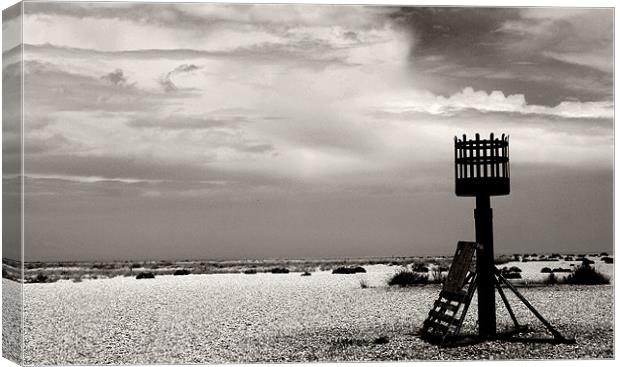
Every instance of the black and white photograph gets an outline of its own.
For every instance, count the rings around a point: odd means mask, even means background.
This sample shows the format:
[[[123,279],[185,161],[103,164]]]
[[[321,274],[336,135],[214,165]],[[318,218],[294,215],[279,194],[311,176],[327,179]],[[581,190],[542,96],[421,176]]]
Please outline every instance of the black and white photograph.
[[[21,365],[130,365],[535,360],[614,360],[614,7],[513,6],[385,4],[72,1],[25,1],[3,5],[2,21],[2,357]]]

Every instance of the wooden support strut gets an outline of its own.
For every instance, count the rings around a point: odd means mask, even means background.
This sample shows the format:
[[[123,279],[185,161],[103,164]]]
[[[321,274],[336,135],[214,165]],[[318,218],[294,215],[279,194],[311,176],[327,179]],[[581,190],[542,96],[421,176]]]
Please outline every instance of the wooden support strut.
[[[512,330],[495,334],[491,340],[497,340],[527,342],[541,342],[558,344],[563,343],[571,344],[576,342],[574,338],[566,338],[549,323],[508,280],[503,277],[498,269],[494,266],[494,284],[515,326]],[[436,301],[433,308],[429,313],[429,317],[424,323],[423,334],[428,341],[434,337],[440,347],[468,344],[467,340],[463,343],[457,341],[474,292],[479,288],[479,275],[475,272],[470,272],[467,276],[464,284],[469,284],[465,293],[444,291],[440,292],[440,299]],[[533,314],[537,317],[554,337],[553,339],[515,337],[516,334],[529,330],[526,326],[519,323],[505,293],[501,287],[502,283],[506,285]],[[442,313],[448,311],[452,312],[452,316]],[[462,305],[464,306],[459,315],[457,315]],[[429,329],[434,330],[429,335]],[[469,343],[475,340],[469,339]],[[452,302],[458,303],[453,306]],[[482,337],[479,341],[487,338]]]
[[[505,294],[502,289],[500,284],[497,278],[495,278],[495,285],[500,296],[512,320],[514,324],[516,329],[520,329],[521,328],[512,309]]]
[[[505,284],[519,299],[543,324],[553,335],[555,339],[565,343],[575,343],[575,340],[573,338],[569,339],[566,338],[560,333],[539,313],[515,287],[502,276],[500,271],[495,267],[496,276],[497,276],[499,280]]]

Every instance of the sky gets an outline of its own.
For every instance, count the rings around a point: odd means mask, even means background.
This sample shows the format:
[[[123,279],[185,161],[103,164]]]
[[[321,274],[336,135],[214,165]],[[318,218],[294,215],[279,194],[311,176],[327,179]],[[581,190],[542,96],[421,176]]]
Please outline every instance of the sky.
[[[3,80],[16,82],[24,74],[25,260],[202,259],[390,256],[452,254],[458,240],[474,240],[473,211],[475,199],[454,196],[454,135],[510,134],[511,195],[493,198],[495,253],[610,251],[613,247],[613,10],[573,8],[438,8],[374,6],[91,3],[25,3],[23,16],[4,14]],[[19,182],[19,115],[13,113],[4,129],[4,185]],[[9,41],[23,20],[23,66],[19,40]]]

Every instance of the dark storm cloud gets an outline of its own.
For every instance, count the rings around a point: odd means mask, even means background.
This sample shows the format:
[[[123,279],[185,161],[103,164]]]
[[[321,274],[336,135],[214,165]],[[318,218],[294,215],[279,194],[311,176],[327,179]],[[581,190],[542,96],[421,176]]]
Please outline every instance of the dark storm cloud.
[[[432,78],[422,75],[421,80],[428,79],[426,86],[434,92],[442,94],[451,93],[465,85],[484,90],[501,90],[508,94],[523,93],[530,103],[553,105],[570,98],[585,101],[610,99],[612,95],[610,69],[600,65],[611,60],[611,12],[607,9],[600,9],[588,12],[584,15],[557,14],[556,9],[534,8],[404,8],[393,16],[394,21],[401,26],[411,30],[415,39],[415,47],[411,55],[413,63],[422,70],[422,74],[432,74]],[[594,51],[596,57],[590,57]]]
[[[499,88],[507,94],[525,94],[528,102],[536,104],[554,105],[566,100],[593,101],[610,98],[611,92],[609,74],[585,66],[570,64],[550,59],[545,59],[537,62],[504,64],[501,68],[496,65],[490,67],[468,66],[451,62],[446,62],[439,65],[435,62],[424,60],[417,62],[428,78],[438,83],[430,88],[440,94],[450,94],[464,85],[471,86],[478,90],[492,91]]]
[[[416,44],[415,53],[420,52],[424,55],[443,55],[448,58],[454,58],[465,61],[478,61],[483,58],[488,63],[500,60],[501,56],[496,51],[501,44],[492,33],[499,28],[505,21],[513,19],[520,19],[519,9],[509,8],[439,8],[407,7],[392,15],[392,19],[400,26],[410,29],[414,35]]]

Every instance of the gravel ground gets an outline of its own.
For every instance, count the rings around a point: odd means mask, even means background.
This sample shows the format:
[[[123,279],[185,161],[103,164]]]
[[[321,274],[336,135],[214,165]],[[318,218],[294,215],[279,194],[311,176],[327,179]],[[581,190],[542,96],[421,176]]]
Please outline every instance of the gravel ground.
[[[372,266],[367,274],[335,275],[328,272],[317,272],[302,278],[299,273],[281,274],[234,274],[166,276],[143,280],[123,278],[25,285],[25,364],[132,364],[167,363],[339,361],[411,360],[584,358],[613,358],[613,286],[567,286],[539,287],[520,290],[557,329],[569,336],[576,335],[577,344],[562,345],[489,342],[466,347],[439,349],[420,340],[417,332],[439,292],[439,286],[424,286],[402,289],[385,287],[385,280],[394,269],[384,266]],[[520,305],[515,307],[519,318],[539,330],[543,327]],[[474,331],[475,303],[465,326],[465,331]],[[504,328],[511,320],[500,307],[498,322]],[[359,285],[362,279],[371,287],[364,289]],[[518,302],[515,297],[510,297],[515,306]]]
[[[2,351],[3,357],[13,361],[20,361],[22,357],[21,352],[22,341],[20,335],[22,327],[22,315],[20,311],[22,308],[22,289],[20,284],[16,282],[7,280],[2,278],[2,307],[3,311],[2,316]]]

